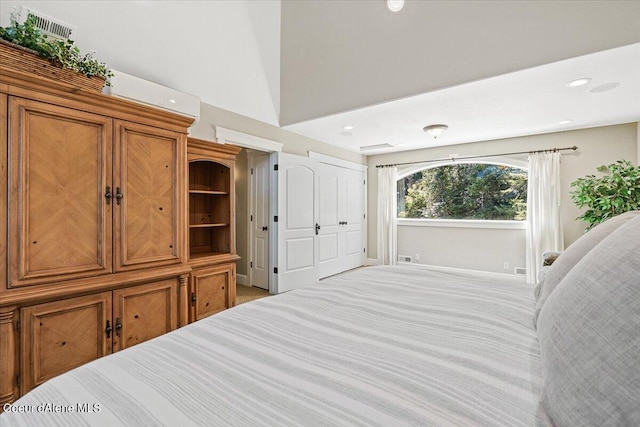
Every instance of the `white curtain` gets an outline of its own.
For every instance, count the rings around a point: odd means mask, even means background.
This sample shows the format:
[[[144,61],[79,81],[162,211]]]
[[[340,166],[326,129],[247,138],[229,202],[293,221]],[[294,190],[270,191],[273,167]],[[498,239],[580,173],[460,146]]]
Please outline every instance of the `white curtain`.
[[[537,153],[529,156],[529,166],[527,198],[526,263],[526,279],[528,283],[536,283],[538,274],[542,263],[542,254],[547,251],[560,251],[564,249],[563,235],[560,211],[561,200],[560,183],[560,153],[555,151],[550,153]]]
[[[377,221],[377,259],[379,265],[395,265],[397,260],[397,229],[396,225],[397,207],[397,168],[393,167],[383,167],[378,169],[378,198]]]

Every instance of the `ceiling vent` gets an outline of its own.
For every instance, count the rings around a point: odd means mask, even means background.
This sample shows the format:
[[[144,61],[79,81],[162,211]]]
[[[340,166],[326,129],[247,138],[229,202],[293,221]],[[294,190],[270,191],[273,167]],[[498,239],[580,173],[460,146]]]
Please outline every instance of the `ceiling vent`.
[[[382,143],[384,144],[380,144],[365,146],[361,146],[359,150],[363,152],[368,151],[372,151],[390,148],[391,148],[395,147],[393,145],[386,143]]]
[[[18,21],[23,24],[30,15],[36,17],[36,27],[42,31],[42,33],[49,37],[57,39],[71,39],[77,30],[77,27],[72,26],[54,18],[48,16],[25,6],[22,6],[20,16]]]

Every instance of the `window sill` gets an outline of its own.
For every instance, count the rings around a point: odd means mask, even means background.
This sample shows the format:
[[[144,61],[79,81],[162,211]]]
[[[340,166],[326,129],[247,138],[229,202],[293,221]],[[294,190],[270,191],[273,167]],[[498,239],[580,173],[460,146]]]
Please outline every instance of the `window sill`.
[[[467,220],[445,219],[417,219],[397,218],[397,226],[435,227],[471,228],[482,229],[526,229],[526,221],[504,220]]]

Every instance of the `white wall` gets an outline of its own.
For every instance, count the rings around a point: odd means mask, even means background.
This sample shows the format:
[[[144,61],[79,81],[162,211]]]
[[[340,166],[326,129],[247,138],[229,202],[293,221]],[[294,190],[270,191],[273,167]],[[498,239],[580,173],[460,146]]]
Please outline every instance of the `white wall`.
[[[524,229],[472,228],[420,226],[408,226],[398,225],[398,254],[411,256],[413,263],[513,274],[515,267],[525,267],[525,250],[526,238]],[[508,269],[504,269],[504,262],[508,263]],[[415,259],[417,253],[420,259]]]
[[[612,163],[620,159],[636,161],[639,149],[637,123],[619,125],[474,143],[368,157],[368,214],[368,258],[376,258],[377,237],[375,228],[377,219],[377,164],[388,164],[421,160],[446,158],[453,152],[461,156],[495,154],[508,152],[537,150],[558,147],[569,147],[575,145],[580,148],[575,152],[564,152],[561,165],[562,217],[566,247],[583,234],[586,224],[575,220],[581,211],[572,203],[569,195],[571,182],[580,177],[597,173],[596,168],[601,165]],[[503,233],[490,230],[453,229],[427,230],[412,226],[410,230],[399,229],[399,255],[401,250],[412,251],[408,255],[419,253],[428,254],[428,259],[443,265],[491,271],[501,270],[504,261],[509,261],[511,266],[524,266],[524,250],[511,249],[522,258],[511,262],[503,248],[518,247],[523,240],[519,229]],[[526,155],[512,156],[516,160],[526,160]]]
[[[280,0],[192,1],[61,1],[2,0],[0,4],[0,26],[8,26],[12,9],[25,5],[43,14],[77,27],[77,33],[72,37],[83,53],[96,50],[96,57],[111,68],[200,97],[206,103],[272,124],[279,124],[280,96]]]

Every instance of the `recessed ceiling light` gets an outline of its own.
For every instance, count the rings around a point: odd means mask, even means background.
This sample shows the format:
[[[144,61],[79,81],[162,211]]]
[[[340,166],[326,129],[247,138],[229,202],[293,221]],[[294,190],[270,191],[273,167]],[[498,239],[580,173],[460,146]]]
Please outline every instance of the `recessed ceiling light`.
[[[564,119],[566,120],[562,120],[556,123],[560,124],[567,124],[572,122],[574,120],[568,119]]]
[[[619,86],[621,84],[616,82],[610,82],[612,83],[607,83],[597,86],[590,90],[590,92],[595,93],[603,92],[611,90]]]
[[[581,78],[572,81],[566,84],[567,87],[577,87],[582,86],[590,82],[591,80],[591,78]]]
[[[387,0],[387,6],[390,11],[395,12],[399,12],[404,6],[405,1],[403,0]]]
[[[176,102],[174,99],[169,99],[169,102],[173,104],[177,103]]]
[[[344,124],[343,129],[348,131],[349,130],[353,130],[354,128],[354,126],[350,125],[345,125]]]

